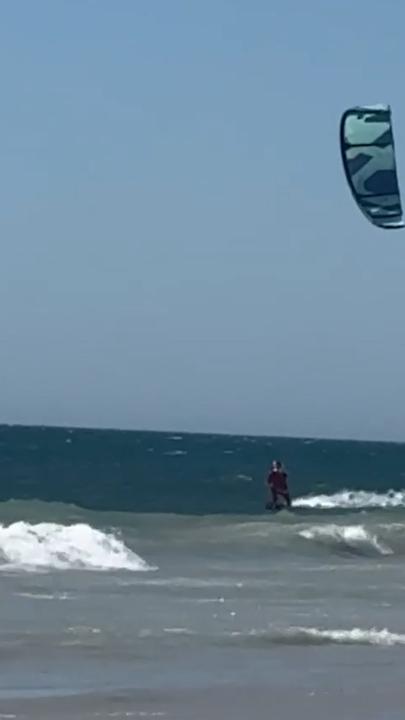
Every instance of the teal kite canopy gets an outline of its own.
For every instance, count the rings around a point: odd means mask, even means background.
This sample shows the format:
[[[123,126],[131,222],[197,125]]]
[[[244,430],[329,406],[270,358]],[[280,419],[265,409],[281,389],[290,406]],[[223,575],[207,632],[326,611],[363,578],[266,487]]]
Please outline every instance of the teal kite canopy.
[[[343,163],[347,181],[358,206],[371,223],[379,227],[389,229],[404,228],[401,200],[396,167],[395,151],[390,106],[368,106],[349,109],[342,116],[340,126],[340,143]]]

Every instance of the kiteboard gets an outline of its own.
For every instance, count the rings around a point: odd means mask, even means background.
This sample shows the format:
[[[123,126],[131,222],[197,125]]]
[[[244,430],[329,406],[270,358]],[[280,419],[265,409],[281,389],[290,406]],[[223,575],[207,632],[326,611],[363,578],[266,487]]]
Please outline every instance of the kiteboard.
[[[265,507],[266,510],[276,513],[286,509],[288,510],[292,508],[291,507],[289,508],[285,499],[280,496],[278,499],[276,504],[275,504],[270,500],[266,502]]]

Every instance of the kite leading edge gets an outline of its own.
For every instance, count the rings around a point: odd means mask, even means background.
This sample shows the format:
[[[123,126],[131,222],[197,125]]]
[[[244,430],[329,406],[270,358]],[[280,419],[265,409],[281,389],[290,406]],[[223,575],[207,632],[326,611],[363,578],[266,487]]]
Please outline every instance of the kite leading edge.
[[[404,227],[401,200],[396,167],[395,151],[390,106],[379,105],[350,108],[342,116],[340,126],[340,142],[343,164],[347,181],[357,205],[371,223],[379,227],[387,229],[395,229]]]

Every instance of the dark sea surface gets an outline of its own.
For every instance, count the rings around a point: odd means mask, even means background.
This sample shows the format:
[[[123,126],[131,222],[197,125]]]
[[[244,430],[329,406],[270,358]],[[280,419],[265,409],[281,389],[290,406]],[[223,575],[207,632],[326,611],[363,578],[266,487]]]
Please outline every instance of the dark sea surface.
[[[306,718],[394,720],[404,717],[405,612],[405,445],[397,444],[162,433],[1,426],[0,431],[0,610],[0,718],[116,718],[141,717],[188,718]],[[266,471],[272,459],[283,459],[289,472],[294,508],[275,515],[264,511]]]

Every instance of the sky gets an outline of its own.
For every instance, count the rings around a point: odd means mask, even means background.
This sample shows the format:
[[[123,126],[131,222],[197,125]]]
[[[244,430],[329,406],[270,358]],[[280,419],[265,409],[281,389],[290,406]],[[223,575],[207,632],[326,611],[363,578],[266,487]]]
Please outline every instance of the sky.
[[[350,105],[386,102],[392,106],[400,184],[405,188],[405,96],[403,84],[405,5],[398,0],[354,0],[203,0],[17,0],[0,6],[1,142],[0,204],[0,422],[15,423],[391,440],[405,440],[405,231],[388,232],[372,227],[356,208],[344,178],[338,141],[339,116]]]

